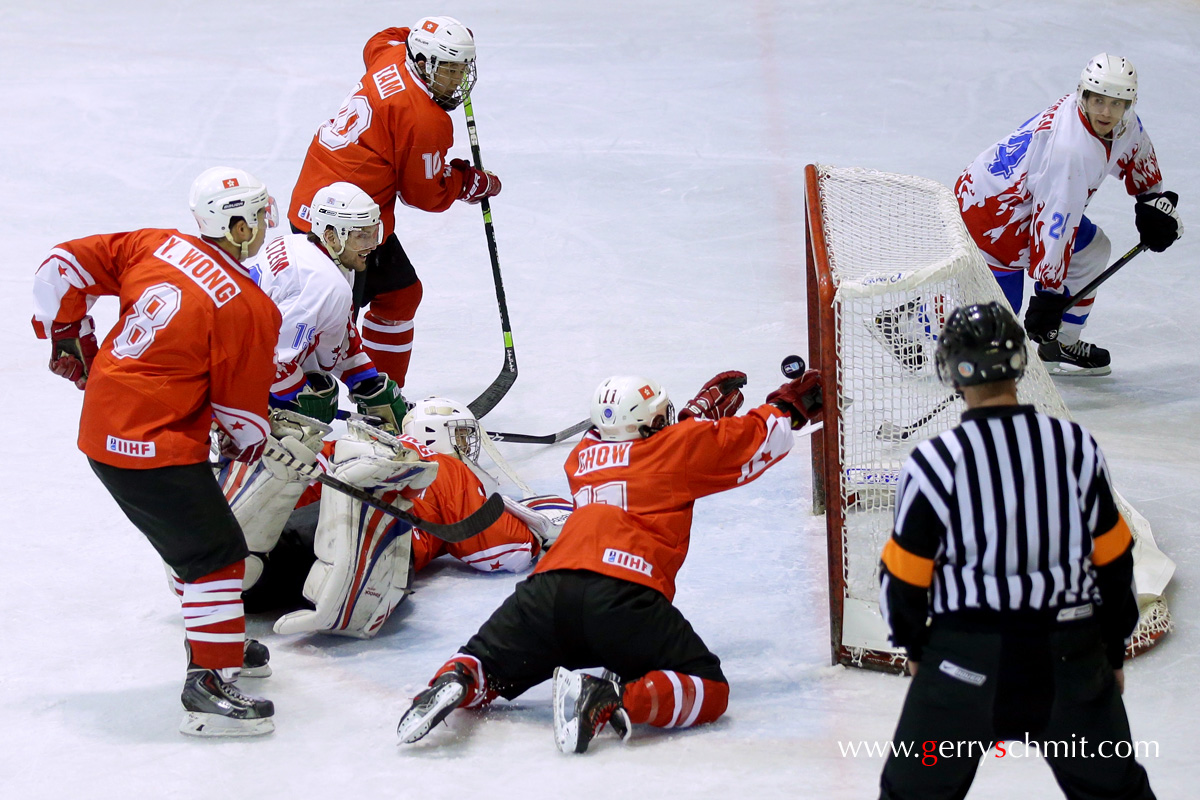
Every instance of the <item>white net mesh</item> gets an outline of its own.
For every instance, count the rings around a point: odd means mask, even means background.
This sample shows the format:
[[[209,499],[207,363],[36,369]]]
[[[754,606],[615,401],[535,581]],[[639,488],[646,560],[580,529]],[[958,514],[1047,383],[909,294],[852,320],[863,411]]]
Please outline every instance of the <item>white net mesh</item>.
[[[894,490],[902,464],[917,443],[958,425],[962,403],[937,380],[934,362],[935,341],[947,314],[959,305],[992,301],[1008,304],[962,223],[955,198],[947,188],[931,180],[861,169],[817,166],[822,224],[833,285],[840,424],[830,435],[838,436],[840,487],[827,487],[829,504],[840,500],[844,512],[843,563],[845,598],[842,644],[861,662],[863,651],[890,651],[878,605],[878,558],[890,533],[894,509]],[[1070,417],[1032,343],[1028,344],[1029,365],[1018,389],[1020,400],[1056,417]],[[1170,625],[1164,603],[1155,625]],[[1145,521],[1140,515],[1125,513],[1125,519]]]

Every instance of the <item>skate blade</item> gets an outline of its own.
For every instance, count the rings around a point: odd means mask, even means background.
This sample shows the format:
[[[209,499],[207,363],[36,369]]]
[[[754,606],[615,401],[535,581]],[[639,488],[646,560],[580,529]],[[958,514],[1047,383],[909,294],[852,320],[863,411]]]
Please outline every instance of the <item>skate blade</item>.
[[[1110,375],[1112,371],[1111,365],[1093,368],[1083,368],[1065,364],[1061,362],[1044,362],[1048,372],[1051,376],[1068,377],[1100,377]]]
[[[274,720],[270,717],[244,720],[232,719],[221,715],[196,712],[186,712],[179,729],[185,735],[201,737],[241,737],[263,735],[275,731]]]
[[[239,674],[239,678],[265,678],[270,676],[274,673],[269,664],[258,667],[241,667]]]
[[[436,693],[428,710],[423,713],[417,712],[415,705],[398,723],[397,734],[401,744],[413,744],[428,734],[431,729],[448,716],[450,712],[457,708],[464,695],[461,685],[450,683],[443,687]]]
[[[553,677],[553,701],[555,741],[558,750],[564,753],[576,753],[579,739],[579,720],[574,712],[582,681],[568,669],[557,667]]]

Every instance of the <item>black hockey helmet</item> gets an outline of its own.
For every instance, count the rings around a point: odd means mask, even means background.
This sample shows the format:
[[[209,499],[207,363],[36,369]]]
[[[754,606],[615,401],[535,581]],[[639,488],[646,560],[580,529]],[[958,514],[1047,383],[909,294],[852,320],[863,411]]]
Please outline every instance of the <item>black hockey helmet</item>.
[[[939,379],[949,387],[953,388],[1021,378],[1027,365],[1026,333],[1009,309],[994,301],[986,304],[975,304],[956,308],[947,320],[940,335],[936,352],[936,366]]]

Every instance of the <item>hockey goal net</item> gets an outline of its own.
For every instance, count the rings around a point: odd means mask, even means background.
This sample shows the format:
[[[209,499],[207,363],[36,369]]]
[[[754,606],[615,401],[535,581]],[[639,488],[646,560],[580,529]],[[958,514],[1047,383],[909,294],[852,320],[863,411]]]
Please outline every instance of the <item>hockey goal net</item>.
[[[829,561],[831,649],[834,663],[897,671],[903,667],[904,655],[891,647],[878,604],[880,553],[891,532],[896,486],[902,464],[915,445],[958,424],[963,403],[938,381],[934,365],[935,340],[950,310],[967,303],[1006,301],[961,221],[954,194],[936,181],[863,169],[809,165],[806,169],[809,361],[824,374],[825,424],[812,438],[814,513],[826,513]],[[1155,548],[1147,521],[1118,496],[1119,505],[1135,536],[1135,572],[1142,615],[1130,649],[1130,656],[1146,650],[1170,629],[1170,618],[1162,593],[1174,565]],[[1070,417],[1061,397],[1030,343],[1029,366],[1017,389],[1021,400],[1057,417]]]

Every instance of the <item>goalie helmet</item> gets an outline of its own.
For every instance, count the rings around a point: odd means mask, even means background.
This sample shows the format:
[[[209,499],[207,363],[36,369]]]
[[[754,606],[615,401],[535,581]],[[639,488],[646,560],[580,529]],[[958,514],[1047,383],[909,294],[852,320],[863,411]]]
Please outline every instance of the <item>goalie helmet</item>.
[[[274,200],[263,183],[245,171],[229,167],[213,167],[202,172],[194,181],[189,192],[189,206],[196,220],[202,235],[209,238],[228,239],[232,219],[243,218],[253,231],[257,228],[259,210],[267,209],[267,227],[274,227],[277,221]]]
[[[470,92],[476,80],[475,65],[476,49],[472,32],[453,17],[435,16],[421,18],[411,29],[406,44],[409,62],[413,71],[432,93],[435,101],[446,111],[456,109]]]
[[[1019,379],[1023,374],[1027,364],[1026,333],[1010,311],[996,301],[956,308],[947,321],[938,340],[936,363],[938,377],[947,387],[956,388],[1012,379]]]
[[[430,397],[413,404],[402,421],[403,433],[437,453],[477,461],[480,449],[480,433],[477,419],[468,408],[452,400],[439,397]]]
[[[591,421],[604,441],[625,441],[647,437],[674,422],[674,409],[665,390],[656,381],[638,376],[613,376],[601,383],[594,392],[591,410]]]
[[[355,239],[352,249],[358,251],[370,250],[382,244],[383,227],[380,223],[380,208],[371,197],[355,185],[345,182],[337,182],[317,190],[309,206],[312,233],[324,242],[324,232],[330,228],[338,235],[339,249],[331,253],[335,258],[343,253],[351,239]]]
[[[1137,98],[1137,72],[1131,62],[1123,57],[1101,53],[1089,60],[1081,75],[1077,90],[1077,105],[1086,114],[1084,99],[1085,93],[1092,93],[1128,101],[1124,114],[1114,129],[1114,136],[1120,136],[1134,117],[1133,109]]]

